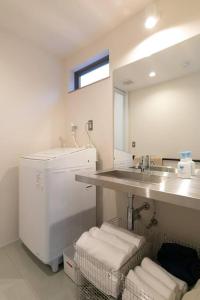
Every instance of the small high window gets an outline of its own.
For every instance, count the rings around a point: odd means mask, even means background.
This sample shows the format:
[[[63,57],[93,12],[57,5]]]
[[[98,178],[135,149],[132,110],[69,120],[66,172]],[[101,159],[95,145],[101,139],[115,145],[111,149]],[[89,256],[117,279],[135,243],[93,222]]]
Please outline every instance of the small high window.
[[[75,72],[74,73],[74,88],[75,90],[86,86],[103,79],[109,77],[109,55],[106,56],[94,62]]]

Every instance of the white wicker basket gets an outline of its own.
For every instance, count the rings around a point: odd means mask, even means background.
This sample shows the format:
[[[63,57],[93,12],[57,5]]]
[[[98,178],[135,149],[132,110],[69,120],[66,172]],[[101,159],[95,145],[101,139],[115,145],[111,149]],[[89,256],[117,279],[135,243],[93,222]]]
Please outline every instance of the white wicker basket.
[[[118,299],[121,299],[122,292],[128,284],[129,290],[128,295],[122,297],[122,300],[157,300],[150,296],[144,291],[140,289],[130,281],[125,278],[127,274],[130,269],[134,269],[138,265],[140,265],[143,258],[147,256],[156,261],[156,256],[159,249],[164,242],[175,243],[185,246],[191,247],[197,251],[200,258],[200,244],[195,244],[191,241],[185,240],[165,234],[156,234],[155,236],[151,235],[151,241],[144,244],[133,257],[121,268],[119,272],[114,272],[110,270],[104,265],[91,257],[88,257],[84,252],[82,256],[81,263],[84,265],[88,260],[96,266],[95,272],[92,272],[88,274],[84,274],[79,267],[77,272],[78,280],[78,299],[85,300],[109,300],[117,298],[112,296],[113,284],[113,280],[117,278],[119,279],[119,295]],[[115,219],[111,222],[119,226],[123,226],[123,221],[119,219]],[[107,282],[106,284],[101,280],[102,274]]]
[[[95,300],[100,299],[115,299],[119,298],[122,292],[124,284],[124,277],[128,274],[129,270],[134,268],[141,263],[142,259],[146,256],[152,256],[152,244],[147,241],[141,247],[127,262],[127,263],[122,266],[119,271],[114,271],[104,264],[96,259],[90,256],[84,251],[76,246],[76,253],[78,258],[77,269],[77,278],[79,294],[79,299],[91,299]],[[122,219],[116,218],[110,221],[111,223],[124,228]]]
[[[157,234],[156,236],[152,237],[152,243],[153,247],[152,249],[147,256],[151,258],[152,260],[156,260],[157,255],[158,251],[163,243],[177,243],[184,246],[190,247],[196,250],[200,258],[200,244],[194,244],[193,242],[180,239],[180,238],[170,236],[162,233],[163,234]],[[158,300],[149,295],[144,291],[138,288],[134,283],[129,280],[125,278],[124,283],[124,291],[128,285],[128,289],[129,293],[128,293],[124,296],[123,294],[122,299],[123,300]],[[140,263],[142,260],[141,258]],[[141,263],[137,264],[140,265],[140,264]],[[143,258],[145,257],[144,255]]]

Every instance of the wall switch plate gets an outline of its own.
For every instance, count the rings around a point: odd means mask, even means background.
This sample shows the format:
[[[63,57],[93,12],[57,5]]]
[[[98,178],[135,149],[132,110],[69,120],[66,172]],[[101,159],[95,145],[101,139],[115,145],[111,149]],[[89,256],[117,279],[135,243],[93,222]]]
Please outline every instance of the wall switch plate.
[[[71,131],[74,132],[77,130],[77,126],[72,123],[71,126]]]
[[[136,146],[136,142],[134,140],[132,143],[132,148],[135,148]]]
[[[88,131],[92,131],[93,129],[93,120],[89,120],[87,124],[88,124]]]

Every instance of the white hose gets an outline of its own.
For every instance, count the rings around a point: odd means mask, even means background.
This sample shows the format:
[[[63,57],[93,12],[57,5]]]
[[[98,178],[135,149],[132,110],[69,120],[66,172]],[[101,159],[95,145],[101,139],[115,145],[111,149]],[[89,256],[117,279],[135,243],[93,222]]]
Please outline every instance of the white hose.
[[[76,148],[79,148],[79,144],[77,143],[76,134],[75,132],[72,132],[72,137],[74,145]]]

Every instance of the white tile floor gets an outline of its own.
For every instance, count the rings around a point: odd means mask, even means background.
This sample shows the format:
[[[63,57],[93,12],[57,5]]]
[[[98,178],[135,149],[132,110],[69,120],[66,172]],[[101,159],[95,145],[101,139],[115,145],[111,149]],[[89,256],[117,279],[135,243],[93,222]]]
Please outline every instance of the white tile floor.
[[[57,273],[52,273],[50,268],[40,262],[18,241],[0,249],[0,300],[65,300],[76,300],[76,285],[67,277],[62,269]]]

